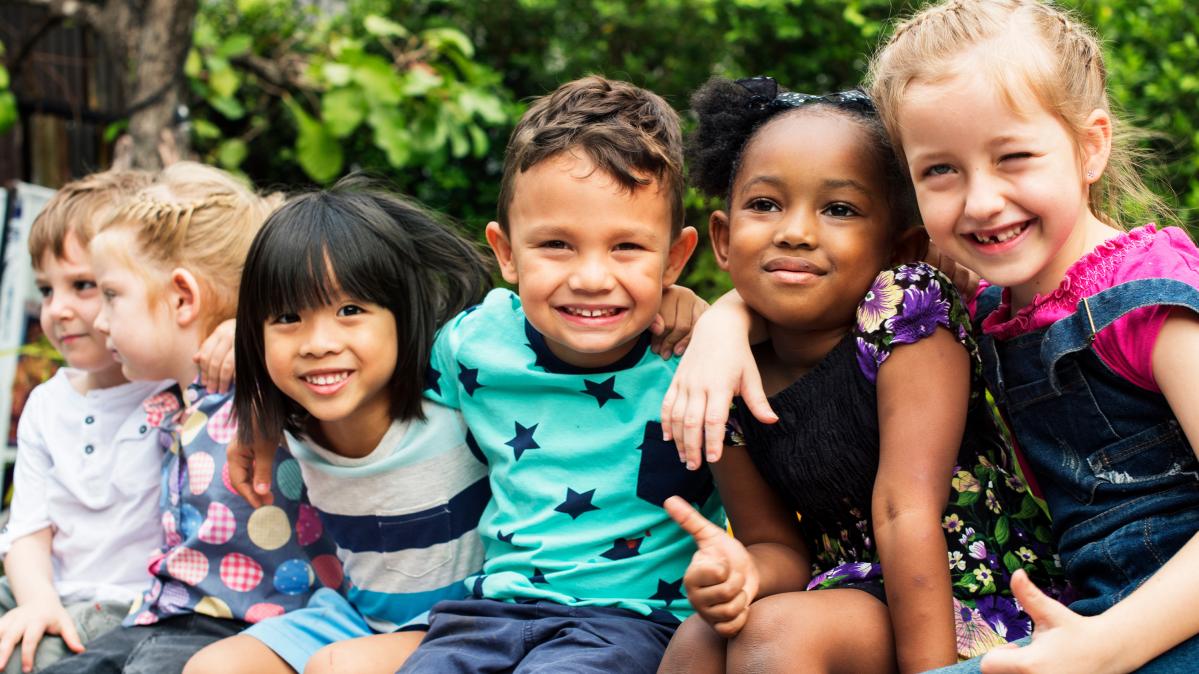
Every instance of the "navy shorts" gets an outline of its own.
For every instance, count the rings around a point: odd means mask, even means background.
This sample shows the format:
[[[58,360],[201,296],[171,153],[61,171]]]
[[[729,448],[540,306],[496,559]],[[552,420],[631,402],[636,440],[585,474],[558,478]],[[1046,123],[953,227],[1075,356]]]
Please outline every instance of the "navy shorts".
[[[458,672],[511,672],[524,674],[557,672],[608,674],[612,672],[653,674],[657,669],[666,647],[678,626],[677,622],[660,622],[624,609],[604,607],[573,607],[544,601],[533,603],[509,603],[486,598],[439,602],[430,612],[429,631],[420,646],[399,671],[404,674]]]

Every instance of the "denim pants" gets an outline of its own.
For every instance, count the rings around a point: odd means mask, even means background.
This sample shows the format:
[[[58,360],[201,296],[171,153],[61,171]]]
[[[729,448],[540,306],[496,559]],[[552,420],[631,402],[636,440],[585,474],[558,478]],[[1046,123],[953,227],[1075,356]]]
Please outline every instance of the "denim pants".
[[[220,619],[198,614],[190,614],[168,618],[149,626],[119,627],[97,637],[88,644],[85,652],[64,659],[41,672],[45,674],[165,674],[181,674],[185,663],[200,649],[223,638],[236,635],[249,625],[245,622],[231,619]]]
[[[1199,312],[1199,290],[1173,279],[1144,279],[1114,286],[1081,301],[1074,314],[1043,329],[1002,342],[985,335],[979,341],[987,383],[1042,489],[1053,520],[1053,536],[1068,578],[1080,598],[1069,606],[1082,615],[1100,614],[1138,588],[1199,531],[1199,461],[1163,395],[1139,388],[1111,371],[1091,347],[1096,334],[1130,311],[1149,306],[1177,306]],[[1188,662],[1189,672],[1199,666],[1199,639],[1192,638],[1160,658],[1143,671],[1171,672],[1171,661]],[[976,321],[980,321],[998,305],[1000,289],[992,286],[979,299]]]

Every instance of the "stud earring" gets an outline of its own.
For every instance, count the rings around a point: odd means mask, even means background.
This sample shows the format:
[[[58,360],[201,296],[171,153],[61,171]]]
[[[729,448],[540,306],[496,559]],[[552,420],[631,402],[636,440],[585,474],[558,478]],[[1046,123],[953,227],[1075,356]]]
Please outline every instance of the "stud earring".
[[[1095,176],[1094,175],[1094,171],[1089,169],[1086,173],[1086,178],[1089,180],[1093,180]]]

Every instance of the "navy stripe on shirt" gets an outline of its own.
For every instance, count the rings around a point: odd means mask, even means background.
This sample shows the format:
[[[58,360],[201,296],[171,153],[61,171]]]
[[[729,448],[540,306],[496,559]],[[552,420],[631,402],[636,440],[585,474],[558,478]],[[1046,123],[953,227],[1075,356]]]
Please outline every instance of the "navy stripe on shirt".
[[[451,498],[447,504],[408,514],[391,516],[365,515],[360,516],[342,515],[319,512],[326,530],[338,547],[351,552],[392,552],[410,549],[420,549],[452,541],[477,528],[480,517],[491,496],[488,477],[483,477]]]

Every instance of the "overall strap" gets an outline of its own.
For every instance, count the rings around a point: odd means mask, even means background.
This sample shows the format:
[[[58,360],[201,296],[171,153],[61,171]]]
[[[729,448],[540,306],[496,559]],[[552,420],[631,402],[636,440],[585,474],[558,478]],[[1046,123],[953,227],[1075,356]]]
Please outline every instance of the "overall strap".
[[[991,313],[997,309],[1002,300],[1002,288],[995,285],[990,285],[976,296],[974,317],[972,322],[977,331],[981,331],[981,324]]]
[[[1164,278],[1150,278],[1126,282],[1104,290],[1080,301],[1074,314],[1055,323],[1049,327],[1041,346],[1040,357],[1047,370],[1050,383],[1055,390],[1059,389],[1056,371],[1056,362],[1064,356],[1090,347],[1098,333],[1129,312],[1152,306],[1171,306],[1188,308],[1199,314],[1199,289],[1179,280]]]

